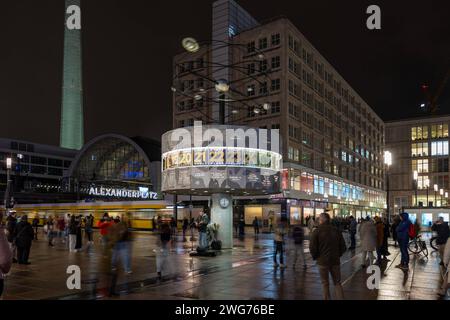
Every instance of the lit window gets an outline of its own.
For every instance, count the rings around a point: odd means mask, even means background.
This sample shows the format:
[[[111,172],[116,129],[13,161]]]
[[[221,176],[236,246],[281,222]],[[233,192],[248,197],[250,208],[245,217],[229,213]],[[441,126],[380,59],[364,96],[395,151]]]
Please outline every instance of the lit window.
[[[431,143],[431,154],[432,156],[441,155],[448,155],[448,141],[436,141]]]

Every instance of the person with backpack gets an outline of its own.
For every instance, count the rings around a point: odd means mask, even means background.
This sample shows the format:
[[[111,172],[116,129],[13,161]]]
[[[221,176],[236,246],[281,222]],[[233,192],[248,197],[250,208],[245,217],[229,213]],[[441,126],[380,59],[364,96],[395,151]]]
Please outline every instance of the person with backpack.
[[[19,264],[29,265],[31,263],[28,261],[33,238],[34,240],[34,232],[31,224],[29,223],[26,215],[21,217],[21,221],[17,225],[15,231],[15,241],[17,248],[17,259]]]
[[[293,229],[292,236],[294,243],[294,257],[293,268],[295,268],[299,256],[301,257],[303,265],[303,269],[307,268],[305,256],[304,251],[304,230],[302,226],[300,225],[296,225]]]
[[[1,222],[4,215],[0,212],[0,298],[2,297],[4,289],[4,283],[5,275],[9,273],[13,262],[13,257],[9,242],[6,235],[5,230]]]
[[[400,222],[396,228],[397,238],[399,244],[401,255],[401,263],[395,267],[405,270],[409,270],[409,259],[408,246],[410,238],[415,237],[414,225],[410,222],[409,217],[409,213],[403,212],[400,216]]]
[[[164,223],[160,226],[159,249],[156,254],[157,270],[157,274],[159,279],[162,279],[162,275],[163,269],[166,269],[167,265],[168,258],[169,252],[169,246],[171,239],[171,229],[169,225],[170,224]]]

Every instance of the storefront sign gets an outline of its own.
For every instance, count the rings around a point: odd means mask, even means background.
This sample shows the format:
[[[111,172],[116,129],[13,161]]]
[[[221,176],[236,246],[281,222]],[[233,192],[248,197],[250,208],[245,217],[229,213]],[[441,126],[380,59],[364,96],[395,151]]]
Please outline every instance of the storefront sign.
[[[94,196],[110,197],[125,198],[148,199],[157,199],[158,194],[154,192],[149,191],[148,187],[139,187],[139,190],[132,190],[125,188],[110,188],[101,186],[99,187],[90,187],[87,194]]]

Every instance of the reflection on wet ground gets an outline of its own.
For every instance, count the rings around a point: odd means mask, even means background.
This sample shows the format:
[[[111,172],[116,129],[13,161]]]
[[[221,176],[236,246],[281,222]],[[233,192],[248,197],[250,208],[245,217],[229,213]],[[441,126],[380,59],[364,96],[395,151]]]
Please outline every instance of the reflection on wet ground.
[[[274,299],[322,299],[321,283],[318,271],[308,252],[308,241],[305,241],[306,270],[301,267],[293,268],[292,243],[288,242],[286,246],[287,269],[274,268],[272,261],[273,240],[271,234],[264,234],[255,239],[250,230],[244,239],[235,239],[235,249],[225,250],[215,257],[190,257],[189,253],[196,243],[178,241],[172,247],[167,266],[164,271],[161,279],[157,278],[155,250],[157,237],[151,233],[135,232],[132,254],[132,274],[125,274],[119,270],[117,290],[120,294],[111,299],[211,299],[217,300]],[[103,252],[98,238],[93,245],[77,253],[69,253],[64,243],[60,242],[54,247],[48,247],[45,239],[33,243],[30,260],[32,264],[28,266],[14,265],[12,272],[7,278],[4,299],[110,299],[107,295],[110,278],[108,259]],[[342,281],[346,299],[394,300],[401,299],[438,299],[437,292],[441,284],[441,279],[438,254],[430,249],[430,254],[427,259],[411,256],[410,270],[406,272],[394,267],[401,261],[398,248],[390,246],[389,261],[383,261],[381,268],[381,279],[379,289],[369,290],[366,284],[369,275],[361,266],[361,255],[359,249],[346,252],[341,260]],[[66,270],[69,265],[77,265],[81,267],[82,285],[81,290],[68,290],[66,284],[68,276]]]

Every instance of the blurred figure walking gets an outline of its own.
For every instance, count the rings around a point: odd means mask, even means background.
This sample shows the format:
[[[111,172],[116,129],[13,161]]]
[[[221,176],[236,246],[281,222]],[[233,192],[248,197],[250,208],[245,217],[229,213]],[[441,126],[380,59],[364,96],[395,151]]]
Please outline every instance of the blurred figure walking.
[[[74,215],[73,214],[70,218],[69,227],[69,251],[72,252],[76,252],[76,248],[77,232],[77,224],[76,219]]]
[[[375,218],[376,236],[376,246],[377,258],[376,263],[377,265],[381,265],[381,261],[383,252],[384,230],[384,225],[380,217],[376,216]]]
[[[346,244],[341,232],[335,227],[330,224],[330,217],[328,213],[321,213],[319,217],[319,226],[312,231],[310,242],[310,252],[313,259],[317,261],[322,284],[324,300],[329,300],[331,297],[329,287],[329,275],[331,274],[335,289],[335,294],[337,299],[340,300],[344,299],[343,289],[341,283],[340,258],[346,250]]]
[[[39,221],[39,217],[37,216],[35,216],[32,222],[32,226],[34,230],[34,240],[38,241],[38,231]]]
[[[367,218],[361,222],[360,231],[361,246],[362,254],[362,267],[364,268],[369,265],[369,266],[373,264],[374,260],[373,251],[377,250],[376,249],[377,241],[377,232],[376,227],[368,215]],[[369,261],[367,265],[367,256]]]
[[[397,238],[399,245],[401,253],[401,263],[395,267],[405,270],[409,270],[409,259],[408,246],[410,238],[409,231],[410,231],[411,223],[409,219],[409,214],[405,212],[400,215],[401,221],[396,228]]]
[[[285,268],[284,259],[284,239],[286,232],[285,223],[281,220],[277,225],[275,230],[274,237],[274,253],[273,257],[274,263],[274,267],[276,267],[280,266],[281,268]],[[278,264],[277,257],[279,254],[279,258],[280,264]]]
[[[0,300],[2,296],[4,289],[4,281],[5,275],[9,273],[12,263],[13,256],[12,253],[9,242],[6,235],[7,230],[4,229],[2,222],[3,215],[0,211]]]
[[[356,239],[357,227],[357,223],[356,219],[352,216],[350,216],[349,219],[349,231],[351,244],[350,245],[349,250],[354,250],[356,247]]]
[[[166,223],[161,225],[160,231],[160,235],[159,239],[158,248],[156,252],[157,274],[159,279],[162,279],[162,272],[166,270],[169,266],[168,265],[169,246],[171,238],[171,233],[170,226]]]
[[[307,268],[305,256],[304,251],[304,230],[302,226],[300,225],[296,225],[293,229],[292,236],[294,243],[294,257],[293,268],[295,268],[298,260],[299,255],[300,256],[303,264],[303,268],[305,269]]]
[[[257,217],[255,215],[253,222],[254,234],[256,238],[258,237],[260,232],[259,231],[259,221]]]
[[[17,259],[19,264],[29,265],[31,263],[28,261],[32,242],[34,238],[34,232],[31,224],[27,220],[27,216],[25,215],[21,217],[21,221],[17,224],[15,232],[15,240],[17,248]]]
[[[13,263],[17,263],[17,258],[16,260],[17,252],[17,247],[15,241],[15,232],[17,224],[17,219],[15,215],[15,212],[10,212],[6,220],[7,222],[6,227],[7,241],[9,242],[12,254],[13,259]]]

